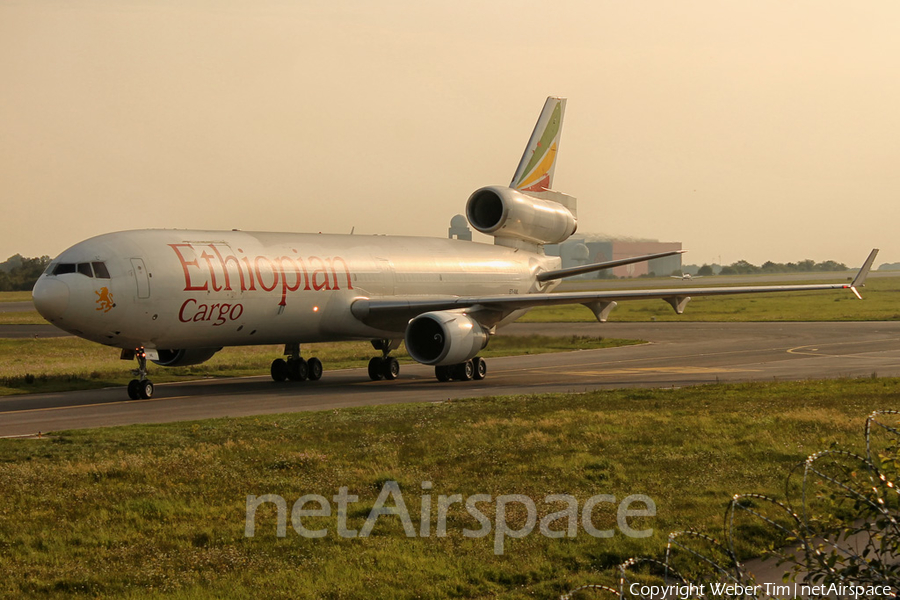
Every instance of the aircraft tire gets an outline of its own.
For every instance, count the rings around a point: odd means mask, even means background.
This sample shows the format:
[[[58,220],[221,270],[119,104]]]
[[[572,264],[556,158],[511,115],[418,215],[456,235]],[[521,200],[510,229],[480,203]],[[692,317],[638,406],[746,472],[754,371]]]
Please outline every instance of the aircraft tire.
[[[141,381],[134,379],[129,382],[127,387],[127,391],[129,398],[133,400],[137,400],[141,398],[140,391],[140,387]]]
[[[388,357],[382,361],[382,367],[384,378],[388,380],[395,380],[399,376],[400,366],[396,358]]]
[[[435,376],[439,382],[447,382],[452,379],[451,374],[451,367],[444,365],[440,365],[435,367]]]
[[[287,361],[287,378],[292,381],[305,381],[308,377],[309,371],[308,364],[303,358],[296,359]]]
[[[476,380],[482,380],[486,377],[487,373],[487,369],[486,362],[482,357],[476,356],[472,361],[474,369],[473,370],[473,378]]]
[[[381,357],[374,357],[369,361],[368,368],[368,373],[371,380],[376,381],[380,380],[384,378],[384,371],[382,366],[383,360]]]
[[[308,379],[312,381],[316,381],[322,378],[323,371],[323,367],[322,363],[318,358],[312,357],[307,361],[308,371]]]
[[[152,398],[154,391],[154,384],[149,380],[146,380],[139,382],[140,399],[148,399]]]
[[[282,382],[286,380],[288,376],[287,369],[287,364],[285,360],[279,358],[273,361],[270,369],[270,373],[273,380],[277,382]]]
[[[469,360],[453,366],[453,378],[460,381],[471,381],[474,376],[474,368],[473,361]]]

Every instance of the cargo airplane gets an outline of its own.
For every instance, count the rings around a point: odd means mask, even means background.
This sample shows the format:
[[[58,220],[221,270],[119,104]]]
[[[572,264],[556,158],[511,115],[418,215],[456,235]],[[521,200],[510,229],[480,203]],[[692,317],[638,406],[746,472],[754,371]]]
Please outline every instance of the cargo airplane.
[[[434,366],[439,381],[483,379],[488,368],[479,354],[499,328],[539,305],[583,304],[602,323],[620,300],[662,298],[680,314],[691,297],[764,292],[782,292],[848,288],[857,294],[874,259],[874,250],[851,284],[729,287],[551,293],[561,280],[568,277],[675,254],[668,252],[561,269],[560,258],[544,254],[543,245],[563,242],[576,231],[576,199],[551,189],[566,101],[552,97],[547,100],[510,185],[482,187],[467,200],[466,214],[473,229],[494,237],[494,245],[460,240],[411,237],[191,230],[136,230],[100,235],[74,245],[54,259],[34,287],[32,300],[47,321],[82,338],[121,349],[121,358],[138,362],[127,391],[132,399],[152,397],[153,385],[147,376],[147,360],[164,367],[203,363],[225,346],[284,344],[284,357],[273,360],[270,374],[275,381],[319,380],[324,369],[320,359],[301,357],[301,343],[368,339],[380,354],[369,361],[368,372],[372,380],[397,378],[400,364],[389,354],[404,341],[409,355],[420,363]]]

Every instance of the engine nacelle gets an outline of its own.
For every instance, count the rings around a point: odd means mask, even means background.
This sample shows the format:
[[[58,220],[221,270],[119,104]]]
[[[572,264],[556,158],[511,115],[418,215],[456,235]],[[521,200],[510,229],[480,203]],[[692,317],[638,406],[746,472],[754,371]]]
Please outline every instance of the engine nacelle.
[[[511,188],[499,186],[488,186],[475,191],[467,200],[466,213],[470,224],[479,232],[499,237],[515,238],[536,244],[551,244],[560,243],[568,238],[575,232],[577,224],[576,218],[568,208],[561,203],[524,194]]]
[[[157,350],[159,358],[151,361],[158,365],[167,367],[184,366],[188,366],[203,363],[209,359],[222,348],[201,348],[199,349],[185,349],[163,350]]]
[[[429,365],[450,365],[464,362],[474,357],[487,345],[489,334],[479,323],[470,317],[461,313],[445,311],[423,313],[411,320],[406,329],[405,340],[407,352],[417,362]]]

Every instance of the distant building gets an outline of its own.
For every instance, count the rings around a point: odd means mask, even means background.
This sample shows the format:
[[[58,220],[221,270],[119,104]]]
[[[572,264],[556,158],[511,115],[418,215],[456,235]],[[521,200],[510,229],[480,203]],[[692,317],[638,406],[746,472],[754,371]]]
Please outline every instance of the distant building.
[[[458,214],[451,218],[450,225],[448,232],[448,237],[451,239],[455,238],[461,240],[472,241],[472,231],[468,226],[468,222],[465,216]]]
[[[683,249],[681,242],[661,242],[653,240],[618,239],[607,236],[591,234],[574,236],[561,244],[545,246],[546,255],[561,256],[563,268],[591,263],[601,262],[643,255]],[[617,277],[636,277],[653,273],[658,276],[666,276],[674,272],[682,272],[681,254],[650,261],[617,267],[605,272]],[[593,273],[585,276],[585,278],[597,277]]]

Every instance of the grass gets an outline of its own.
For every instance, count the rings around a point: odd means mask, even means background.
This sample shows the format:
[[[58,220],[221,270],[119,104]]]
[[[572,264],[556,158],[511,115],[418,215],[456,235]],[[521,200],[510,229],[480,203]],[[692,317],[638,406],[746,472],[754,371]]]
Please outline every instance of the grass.
[[[556,597],[580,585],[611,582],[602,573],[631,555],[660,557],[668,531],[695,528],[721,538],[724,509],[732,493],[757,492],[783,498],[787,470],[812,452],[833,446],[861,452],[864,417],[873,409],[899,407],[900,379],[866,379],[767,384],[718,385],[676,390],[617,390],[574,395],[528,396],[347,409],[319,412],[63,432],[49,439],[0,440],[0,572],[0,594],[11,597],[248,598],[264,593],[267,598],[492,598]],[[306,493],[331,498],[343,485],[360,499],[348,509],[348,528],[359,529],[385,481],[397,481],[417,530],[423,494],[430,493],[434,508],[439,494],[523,494],[535,500],[541,517],[561,507],[542,502],[547,493],[572,494],[581,503],[594,494],[647,494],[657,505],[656,517],[630,520],[633,527],[654,529],[650,538],[592,538],[580,526],[574,539],[551,539],[535,533],[505,542],[506,554],[494,555],[492,536],[468,539],[460,532],[480,525],[457,504],[450,509],[446,537],[406,537],[398,517],[381,517],[369,538],[342,539],[335,535],[335,517],[306,518],[305,526],[329,530],[320,540],[301,537],[288,525],[286,537],[276,537],[273,505],[258,509],[255,538],[244,537],[247,495],[278,494],[290,504]],[[778,540],[762,526],[747,528],[742,552],[756,555]],[[614,514],[598,508],[593,520],[598,527],[615,526]],[[509,527],[522,527],[524,514],[510,511]],[[493,503],[479,506],[493,520]],[[433,481],[431,492],[422,492],[421,481]]]
[[[741,295],[726,297],[698,297],[691,299],[683,315],[677,315],[668,304],[661,300],[640,300],[620,302],[610,315],[609,322],[681,321],[686,322],[818,321],[900,320],[900,277],[894,278],[870,278],[862,291],[863,301],[856,298],[849,290]],[[596,320],[589,310],[580,305],[536,308],[523,317],[519,322],[592,322]],[[701,287],[703,281],[684,284],[661,283],[659,287]]]
[[[15,312],[0,312],[0,325],[42,325],[47,324],[47,321],[37,313],[37,311],[19,311]]]
[[[61,338],[21,339],[0,339],[0,396],[14,394],[89,389],[127,384],[131,377],[130,370],[136,366],[135,361],[121,361],[117,350],[74,337]],[[267,374],[273,359],[282,356],[284,346],[243,346],[225,348],[206,363],[187,367],[162,368],[151,365],[151,377],[156,383],[211,377],[229,377]],[[553,352],[612,347],[640,343],[640,341],[581,336],[563,338],[540,336],[497,336],[481,354],[485,357]],[[365,367],[372,356],[380,355],[368,342],[303,344],[304,357],[318,356],[327,369]],[[392,353],[403,363],[412,362],[403,348]]]
[[[32,297],[31,291],[17,291],[13,292],[0,292],[0,303],[5,302],[16,302],[31,301]]]
[[[9,312],[4,312],[0,309],[0,325],[9,324],[45,324],[47,323],[39,314],[36,310]],[[21,302],[30,302],[32,298],[30,291],[20,291],[16,292],[0,292],[0,306],[4,303]]]

